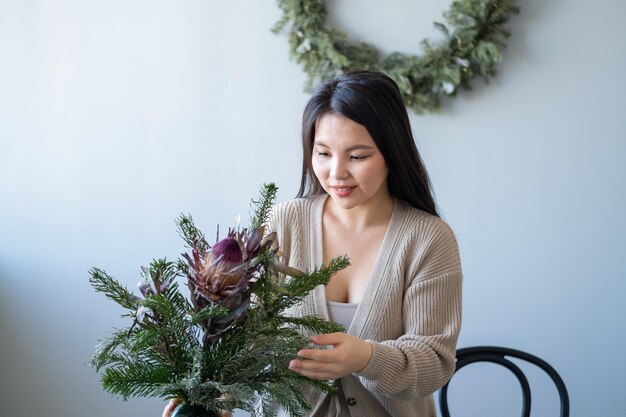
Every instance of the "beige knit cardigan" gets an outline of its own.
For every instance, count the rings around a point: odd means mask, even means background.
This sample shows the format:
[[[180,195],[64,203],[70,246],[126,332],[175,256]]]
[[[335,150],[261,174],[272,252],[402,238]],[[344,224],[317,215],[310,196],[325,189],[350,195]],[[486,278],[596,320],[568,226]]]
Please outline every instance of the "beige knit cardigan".
[[[461,324],[461,265],[456,239],[447,224],[440,219],[395,200],[393,213],[363,297],[347,332],[371,343],[373,347],[373,354],[368,365],[360,372],[341,378],[341,388],[352,417],[434,417],[436,413],[432,394],[447,382],[454,370],[456,344]],[[273,210],[270,228],[277,232],[279,245],[289,265],[304,270],[311,270],[323,264],[322,225],[322,211],[327,194],[314,197],[292,200],[278,205]],[[290,312],[295,315],[315,315],[329,319],[324,286],[319,286]],[[311,416],[339,415],[335,401],[331,401],[326,394],[310,389],[306,395],[312,407]]]

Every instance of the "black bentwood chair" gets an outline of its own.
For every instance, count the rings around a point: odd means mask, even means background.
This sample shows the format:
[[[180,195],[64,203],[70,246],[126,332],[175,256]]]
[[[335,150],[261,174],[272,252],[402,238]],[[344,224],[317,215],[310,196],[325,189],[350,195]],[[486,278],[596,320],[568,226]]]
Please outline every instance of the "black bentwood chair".
[[[521,351],[503,347],[482,346],[464,348],[458,349],[456,355],[456,368],[455,373],[465,366],[477,362],[489,362],[501,365],[510,370],[517,378],[521,386],[523,397],[523,402],[522,417],[530,417],[531,399],[530,387],[526,377],[519,367],[504,357],[510,357],[520,359],[535,365],[547,373],[554,383],[559,393],[561,409],[560,417],[569,417],[569,396],[565,385],[562,379],[555,369],[543,360],[533,355]],[[449,382],[440,390],[439,403],[442,417],[450,417],[447,401],[447,394]]]

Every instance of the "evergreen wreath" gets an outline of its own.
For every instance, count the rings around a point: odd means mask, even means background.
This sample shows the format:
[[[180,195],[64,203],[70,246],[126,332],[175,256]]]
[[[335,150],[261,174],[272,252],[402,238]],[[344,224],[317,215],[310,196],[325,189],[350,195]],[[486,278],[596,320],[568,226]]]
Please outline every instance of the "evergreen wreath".
[[[379,51],[372,45],[349,39],[344,33],[325,24],[327,10],[323,0],[276,0],[284,15],[271,29],[275,34],[289,26],[289,41],[291,57],[302,66],[308,77],[306,88],[309,92],[315,83],[351,70],[373,70],[385,73],[398,83],[406,105],[419,114],[438,110],[443,96],[455,96],[459,88],[470,89],[472,79],[481,75],[486,81],[496,75],[496,66],[502,59],[502,52],[510,33],[505,27],[511,16],[520,13],[514,0],[456,0],[444,14],[447,24],[437,22],[433,23],[444,35],[444,40],[435,44],[423,39],[424,53],[419,56],[394,52],[381,59]]]

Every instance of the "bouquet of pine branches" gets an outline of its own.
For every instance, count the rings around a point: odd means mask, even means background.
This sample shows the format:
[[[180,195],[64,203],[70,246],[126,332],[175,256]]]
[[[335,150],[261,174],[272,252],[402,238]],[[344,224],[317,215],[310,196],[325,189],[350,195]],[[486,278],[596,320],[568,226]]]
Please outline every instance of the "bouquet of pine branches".
[[[262,189],[260,199],[253,202],[254,211],[249,229],[229,230],[226,237],[210,245],[188,214],[178,217],[178,229],[189,250],[176,262],[158,258],[142,269],[142,279],[138,285],[141,297],[132,293],[102,269],[90,269],[90,282],[97,292],[101,292],[125,309],[129,324],[127,328],[119,329],[100,344],[90,363],[100,374],[103,389],[126,400],[131,396],[174,398],[183,400],[177,416],[218,416],[220,410],[242,409],[254,416],[274,416],[272,404],[282,405],[292,416],[299,416],[310,408],[300,390],[303,383],[308,383],[323,391],[332,391],[331,382],[313,380],[288,370],[288,364],[301,348],[310,347],[310,342],[303,334],[303,330],[318,333],[341,331],[341,326],[312,316],[295,318],[286,314],[286,310],[300,301],[317,285],[326,285],[333,274],[348,265],[348,259],[341,257],[313,271],[304,272],[288,267],[282,262],[274,233],[266,234],[265,227],[277,190],[273,184],[265,184]],[[177,280],[180,276],[187,282],[188,296],[182,293]]]

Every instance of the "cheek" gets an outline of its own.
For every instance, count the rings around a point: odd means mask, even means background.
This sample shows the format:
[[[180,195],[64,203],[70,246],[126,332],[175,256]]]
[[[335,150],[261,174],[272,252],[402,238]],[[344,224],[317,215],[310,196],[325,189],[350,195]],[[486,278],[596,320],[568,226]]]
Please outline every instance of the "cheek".
[[[324,175],[324,164],[320,162],[317,158],[312,158],[312,167],[315,175],[319,178]]]
[[[368,167],[361,172],[362,176],[369,181],[374,183],[385,182],[388,176],[388,168],[384,162],[381,161]]]
[[[382,172],[385,179],[385,183],[387,181],[389,174],[389,170],[386,164],[383,164],[382,168]]]

